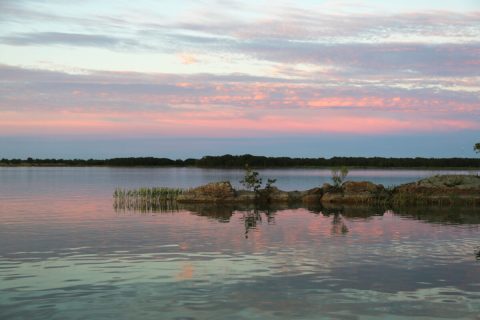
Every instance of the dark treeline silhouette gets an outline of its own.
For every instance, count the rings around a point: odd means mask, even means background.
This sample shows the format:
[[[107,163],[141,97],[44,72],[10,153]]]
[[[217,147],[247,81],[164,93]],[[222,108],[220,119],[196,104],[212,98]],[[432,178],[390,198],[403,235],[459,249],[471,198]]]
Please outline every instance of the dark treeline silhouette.
[[[268,167],[341,167],[339,166],[374,168],[476,168],[480,167],[480,159],[476,158],[401,158],[367,157],[344,157],[322,158],[301,158],[256,156],[247,154],[245,155],[227,155],[220,156],[206,156],[199,159],[194,159],[190,158],[185,160],[180,159],[174,160],[166,158],[144,157],[115,158],[102,160],[90,159],[34,159],[30,158],[26,159],[0,159],[0,165],[5,166],[152,166],[165,167],[169,166],[186,167],[223,168],[242,168],[246,165],[257,168]]]

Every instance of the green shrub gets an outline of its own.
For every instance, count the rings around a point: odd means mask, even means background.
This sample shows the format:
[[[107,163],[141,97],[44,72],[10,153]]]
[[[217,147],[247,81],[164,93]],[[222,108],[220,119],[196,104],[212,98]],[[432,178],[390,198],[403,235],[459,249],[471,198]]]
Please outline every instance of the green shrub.
[[[245,173],[244,178],[239,182],[248,190],[252,190],[256,193],[258,193],[259,189],[261,188],[262,182],[262,178],[259,177],[259,173],[255,171],[253,171],[247,164],[245,167]]]
[[[331,178],[333,182],[334,187],[339,188],[344,181],[347,176],[349,172],[348,168],[346,167],[341,167],[340,169],[336,168],[332,169],[331,172],[332,176]]]

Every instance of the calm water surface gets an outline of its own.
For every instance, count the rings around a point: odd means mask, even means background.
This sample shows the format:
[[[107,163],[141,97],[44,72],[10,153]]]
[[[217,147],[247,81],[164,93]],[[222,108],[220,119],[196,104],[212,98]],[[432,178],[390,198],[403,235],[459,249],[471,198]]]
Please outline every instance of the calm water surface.
[[[188,169],[64,168],[0,168],[0,319],[386,319],[480,319],[480,262],[475,254],[480,247],[480,213],[478,209],[422,208],[394,210],[360,207],[334,208],[285,208],[267,211],[244,210],[237,208],[199,207],[180,208],[175,212],[149,212],[113,211],[111,194],[114,187],[163,186],[188,187],[219,180],[240,181],[243,171]],[[329,170],[261,170],[263,176],[277,178],[279,187],[289,190],[310,188],[329,181]],[[434,173],[430,171],[357,170],[350,173],[351,180],[370,180],[390,185],[408,182]]]

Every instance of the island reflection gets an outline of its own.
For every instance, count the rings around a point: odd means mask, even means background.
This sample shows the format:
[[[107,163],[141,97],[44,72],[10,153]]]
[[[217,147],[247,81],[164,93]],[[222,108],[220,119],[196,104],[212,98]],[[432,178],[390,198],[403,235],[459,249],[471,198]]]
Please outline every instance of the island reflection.
[[[359,205],[306,205],[278,203],[261,206],[250,204],[181,204],[174,202],[166,202],[154,207],[140,206],[118,206],[115,202],[114,209],[118,214],[131,213],[140,214],[173,213],[186,211],[194,215],[216,220],[227,224],[234,215],[240,215],[245,227],[245,237],[248,238],[249,231],[257,228],[257,225],[263,223],[276,224],[275,216],[280,212],[287,210],[304,209],[312,214],[331,218],[331,233],[340,235],[349,233],[348,220],[368,220],[374,217],[383,216],[387,213],[407,219],[416,220],[437,224],[454,225],[473,225],[480,224],[480,211],[477,207],[451,206],[417,206],[397,207],[393,209],[383,206]]]

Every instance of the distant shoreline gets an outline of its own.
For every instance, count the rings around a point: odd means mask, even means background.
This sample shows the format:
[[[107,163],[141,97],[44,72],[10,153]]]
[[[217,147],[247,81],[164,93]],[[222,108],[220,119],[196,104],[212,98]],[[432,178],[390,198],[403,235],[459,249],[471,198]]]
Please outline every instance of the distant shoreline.
[[[243,170],[245,167],[212,167],[190,166],[169,166],[147,165],[79,165],[57,164],[43,164],[39,165],[35,164],[31,165],[30,164],[8,165],[0,164],[0,168],[140,168],[186,168],[209,169],[220,169]],[[372,169],[395,170],[462,170],[466,171],[471,170],[475,170],[480,171],[480,167],[391,167],[359,166],[346,166],[352,170]],[[294,166],[290,167],[284,166],[271,167],[267,166],[263,167],[257,167],[253,166],[254,169],[305,169],[321,169],[328,170],[337,167],[335,166]]]
[[[0,159],[0,167],[190,167],[199,168],[240,169],[248,165],[254,168],[269,168],[273,169],[290,168],[310,168],[314,169],[338,167],[346,166],[350,168],[367,169],[450,169],[464,170],[480,169],[480,158],[396,158],[374,157],[349,157],[313,158],[267,157],[250,155],[240,155],[206,156],[199,159],[189,158],[184,160],[180,159],[173,160],[168,158],[139,157],[101,159],[35,159],[31,158],[23,159]]]

